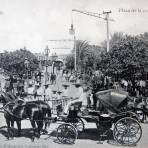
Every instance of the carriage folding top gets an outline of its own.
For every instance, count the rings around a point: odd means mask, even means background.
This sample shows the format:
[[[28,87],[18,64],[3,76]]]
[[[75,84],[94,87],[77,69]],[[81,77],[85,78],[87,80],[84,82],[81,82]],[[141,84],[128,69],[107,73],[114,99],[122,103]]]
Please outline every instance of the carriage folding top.
[[[98,92],[95,94],[97,99],[98,99],[101,105],[107,109],[115,113],[117,113],[121,112],[122,109],[127,106],[128,100],[129,99],[128,94],[127,92],[120,90],[109,89],[109,90],[102,91]]]

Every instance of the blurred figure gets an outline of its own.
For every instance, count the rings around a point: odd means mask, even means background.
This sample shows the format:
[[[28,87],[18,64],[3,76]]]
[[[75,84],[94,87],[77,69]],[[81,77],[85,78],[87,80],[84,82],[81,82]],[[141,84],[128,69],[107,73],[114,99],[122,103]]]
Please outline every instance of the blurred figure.
[[[146,82],[145,81],[141,79],[139,82],[140,88],[140,94],[141,96],[145,96],[145,92]]]
[[[65,84],[63,84],[63,88],[64,87],[62,91],[62,97],[68,97],[68,89],[69,85]]]
[[[58,104],[56,108],[57,114],[57,116],[61,115],[63,111],[62,104],[61,102],[60,104]]]
[[[32,82],[29,82],[28,89],[28,93],[27,94],[29,98],[28,99],[30,98],[32,101],[33,98],[35,86],[34,87]]]
[[[53,86],[53,84],[56,84],[56,74],[52,73],[51,74],[50,78],[50,82]]]
[[[50,87],[49,88],[49,83],[47,83],[43,86],[45,86],[44,95],[44,100],[46,103],[47,101],[50,106],[51,108],[52,106],[52,91]]]
[[[43,97],[44,93],[43,89],[40,84],[37,83],[35,86],[34,93],[34,98],[36,99],[37,98],[39,100],[43,100],[44,95]]]
[[[67,114],[68,114],[69,109],[71,105],[76,103],[81,104],[84,97],[83,92],[83,86],[82,88],[80,83],[76,83],[75,86],[78,90],[77,93],[76,95],[75,93],[75,95],[72,99],[66,106],[64,110],[64,113]]]

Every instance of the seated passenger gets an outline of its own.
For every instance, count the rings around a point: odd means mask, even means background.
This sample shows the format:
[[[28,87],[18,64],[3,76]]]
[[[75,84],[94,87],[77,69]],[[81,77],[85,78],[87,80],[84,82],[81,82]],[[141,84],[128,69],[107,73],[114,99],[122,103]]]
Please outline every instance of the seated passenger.
[[[87,108],[88,104],[88,101],[91,93],[89,88],[87,87],[83,87],[83,93],[82,91],[80,95],[78,99],[77,97],[76,99],[69,102],[65,108],[64,111],[65,114],[68,114],[69,109],[72,105],[76,105],[81,106],[81,111]]]

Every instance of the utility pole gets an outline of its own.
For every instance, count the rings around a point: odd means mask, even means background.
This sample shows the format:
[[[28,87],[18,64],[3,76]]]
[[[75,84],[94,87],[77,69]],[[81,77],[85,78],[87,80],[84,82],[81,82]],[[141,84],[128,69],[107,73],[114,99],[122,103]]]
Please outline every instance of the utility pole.
[[[109,40],[109,13],[110,15],[111,11],[105,11],[107,12],[103,12],[103,14],[106,14],[106,22],[107,32],[106,30],[107,36],[107,52],[109,52],[110,47],[109,43],[110,45]]]
[[[107,15],[106,16],[105,18],[101,16],[103,15],[101,14],[91,12],[83,11],[75,9],[72,9],[72,11],[79,12],[80,13],[94,17],[96,17],[102,19],[106,21],[107,31],[106,30],[107,34],[107,52],[109,52],[109,21],[114,21],[114,20],[109,18],[109,13],[110,15],[111,11],[104,12],[102,13]]]
[[[75,55],[74,68],[76,73],[77,71],[77,56],[76,45],[76,41],[75,30],[73,24],[71,24],[71,26],[69,30],[69,32],[72,36],[73,34],[74,40],[73,39],[74,42],[74,46]]]
[[[48,77],[48,57],[50,50],[48,47],[49,46],[46,46],[45,51],[45,60],[46,64],[44,65],[46,66],[45,69],[46,67],[45,72],[45,85],[46,83],[47,82],[49,78]]]

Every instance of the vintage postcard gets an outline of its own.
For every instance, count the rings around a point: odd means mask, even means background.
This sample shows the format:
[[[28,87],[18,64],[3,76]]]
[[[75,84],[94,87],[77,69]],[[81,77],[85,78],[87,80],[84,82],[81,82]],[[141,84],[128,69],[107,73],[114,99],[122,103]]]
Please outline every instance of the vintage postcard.
[[[107,148],[124,147],[147,148],[148,144],[147,136],[148,134],[148,2],[144,0],[40,0],[0,0],[0,148],[63,148],[67,147],[76,148],[80,147],[85,148]]]

